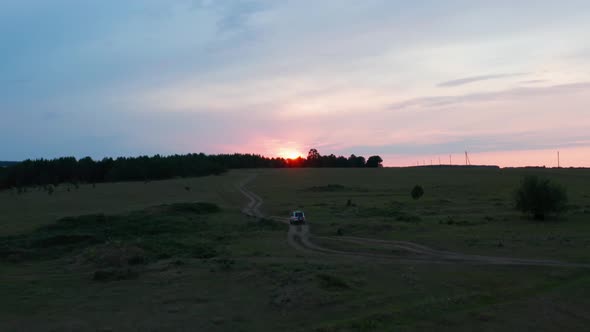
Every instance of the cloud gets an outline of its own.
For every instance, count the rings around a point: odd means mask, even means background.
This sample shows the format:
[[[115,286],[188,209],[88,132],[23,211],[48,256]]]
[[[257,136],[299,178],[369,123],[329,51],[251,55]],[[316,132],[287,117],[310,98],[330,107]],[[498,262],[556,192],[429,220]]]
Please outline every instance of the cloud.
[[[221,16],[217,23],[219,30],[223,32],[228,31],[233,31],[243,29],[247,24],[251,16],[268,9],[268,8],[260,3],[249,1],[246,2],[242,1],[234,1],[227,3],[223,3],[221,11]],[[224,2],[216,2],[218,5]]]
[[[528,80],[519,82],[519,83],[524,84],[534,84],[543,83],[547,82],[547,80],[537,79],[535,80]]]
[[[400,110],[415,107],[429,108],[476,102],[485,102],[512,99],[518,99],[523,97],[538,96],[543,96],[573,92],[584,90],[590,90],[590,82],[577,82],[579,83],[566,84],[541,87],[525,87],[503,90],[501,91],[450,96],[436,96],[422,97],[392,104],[388,106],[387,110]]]
[[[506,78],[520,76],[529,75],[526,73],[508,73],[506,74],[485,75],[468,77],[439,83],[437,86],[440,87],[452,87],[464,85],[482,81]]]
[[[50,3],[27,0],[0,2],[0,44],[7,46],[0,63],[0,142],[19,137],[22,144],[7,147],[4,159],[75,154],[100,156],[118,154],[203,152],[251,152],[272,153],[281,148],[320,148],[322,153],[365,154],[397,151],[409,155],[418,150],[415,146],[465,149],[464,145],[505,151],[524,129],[543,134],[533,139],[542,144],[587,144],[582,135],[590,125],[586,107],[590,101],[590,75],[586,34],[590,2],[581,2],[576,8],[548,1],[535,1],[535,12],[525,2],[509,6],[462,1],[413,3],[400,1],[372,0],[279,1],[255,0],[102,1],[85,5],[72,0],[55,0]],[[571,140],[568,131],[582,133],[580,139]],[[549,136],[548,128],[559,128],[559,135]],[[295,126],[299,129],[295,137],[289,129]],[[497,17],[503,17],[503,24],[497,25]],[[563,58],[574,53],[580,58]],[[498,137],[508,143],[498,145]],[[386,149],[393,145],[401,150]]]
[[[546,130],[525,131],[518,133],[511,132],[485,133],[480,134],[468,132],[464,133],[432,133],[431,139],[420,142],[403,142],[403,144],[359,145],[349,147],[345,150],[358,151],[364,151],[371,154],[402,155],[446,155],[450,153],[459,153],[467,150],[471,153],[493,152],[502,151],[541,150],[590,147],[590,140],[582,133],[584,128],[580,127],[571,134],[572,129],[556,131],[552,129]]]

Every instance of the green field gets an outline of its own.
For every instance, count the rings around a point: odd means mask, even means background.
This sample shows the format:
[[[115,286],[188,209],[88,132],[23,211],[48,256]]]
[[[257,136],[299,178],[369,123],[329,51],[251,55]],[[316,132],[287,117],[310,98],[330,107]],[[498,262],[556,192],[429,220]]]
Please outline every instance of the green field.
[[[409,241],[442,251],[525,259],[543,259],[582,264],[590,263],[590,170],[546,169],[385,168],[381,169],[289,169],[233,171],[221,176],[163,181],[72,186],[62,185],[51,195],[33,187],[22,193],[11,191],[0,192],[0,331],[449,331],[586,330],[590,320],[590,267],[508,265],[446,260],[405,251],[375,242],[353,243],[339,240],[349,237]],[[513,193],[523,175],[538,174],[568,187],[568,211],[539,223],[514,210]],[[289,226],[274,220],[270,216],[284,217],[296,207],[304,210],[310,223],[310,241],[325,251],[298,247],[287,240]],[[245,187],[262,198],[261,212],[269,218],[261,219],[247,216],[241,211],[250,201],[237,187],[248,178]],[[409,196],[415,184],[423,185],[426,194],[417,201]]]

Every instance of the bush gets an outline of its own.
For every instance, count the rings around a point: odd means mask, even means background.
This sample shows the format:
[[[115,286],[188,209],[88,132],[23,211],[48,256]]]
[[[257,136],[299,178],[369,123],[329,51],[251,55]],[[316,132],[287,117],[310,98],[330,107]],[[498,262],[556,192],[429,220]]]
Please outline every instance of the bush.
[[[220,236],[227,236],[228,232],[220,226],[215,226],[209,222],[208,215],[221,209],[216,205],[209,203],[181,203],[154,207],[121,215],[105,215],[101,214],[62,218],[52,224],[42,226],[28,233],[9,236],[0,236],[0,261],[4,261],[9,256],[21,259],[53,259],[79,252],[87,249],[88,260],[96,262],[102,267],[114,267],[143,264],[152,260],[173,257],[191,257],[208,258],[218,255],[220,245],[225,239]]]
[[[336,276],[331,275],[327,274],[318,274],[316,275],[319,281],[321,289],[332,290],[343,290],[348,289],[351,287],[344,280]]]
[[[548,179],[543,179],[536,176],[527,176],[522,181],[520,186],[515,193],[516,208],[525,213],[530,213],[535,220],[544,220],[546,215],[550,213],[558,213],[566,209],[567,198],[566,189],[559,185],[553,183]]]
[[[136,270],[131,269],[127,268],[128,269],[108,269],[98,270],[94,272],[93,276],[93,280],[103,282],[115,281],[124,280],[134,279],[138,278],[139,274]]]
[[[417,185],[412,189],[411,194],[412,198],[415,200],[420,199],[424,194],[424,190],[422,186],[418,185]]]

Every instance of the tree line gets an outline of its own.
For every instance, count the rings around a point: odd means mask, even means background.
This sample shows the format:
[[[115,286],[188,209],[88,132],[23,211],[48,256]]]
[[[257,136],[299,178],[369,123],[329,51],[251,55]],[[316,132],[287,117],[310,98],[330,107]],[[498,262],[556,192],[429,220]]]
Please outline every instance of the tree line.
[[[28,160],[6,167],[0,167],[0,190],[15,187],[47,185],[57,185],[61,183],[93,183],[127,181],[142,181],[167,179],[177,177],[193,177],[222,174],[230,169],[255,168],[292,168],[315,167],[381,167],[382,159],[378,156],[372,156],[366,159],[362,156],[351,155],[347,157],[331,155],[323,156],[315,149],[310,149],[307,158],[288,159],[282,158],[270,158],[255,154],[229,154],[207,155],[202,153],[181,155],[163,156],[159,155],[134,157],[106,158],[96,161],[89,157],[78,159],[71,157],[65,157],[50,160],[46,159]]]

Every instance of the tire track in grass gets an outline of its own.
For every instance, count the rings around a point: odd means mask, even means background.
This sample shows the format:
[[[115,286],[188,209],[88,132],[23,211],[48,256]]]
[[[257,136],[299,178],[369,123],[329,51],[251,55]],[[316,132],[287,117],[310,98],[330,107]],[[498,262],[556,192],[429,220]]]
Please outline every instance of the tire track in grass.
[[[433,249],[426,246],[406,241],[395,241],[347,236],[335,237],[325,236],[316,238],[362,245],[379,245],[387,249],[397,249],[422,256],[410,259],[397,256],[356,251],[348,251],[326,248],[313,243],[310,239],[312,235],[308,224],[300,225],[290,225],[287,217],[267,216],[259,210],[264,202],[262,198],[250,190],[246,189],[246,185],[256,178],[258,174],[254,173],[238,184],[238,190],[249,199],[248,205],[241,211],[248,215],[259,218],[268,218],[288,225],[287,240],[290,246],[299,251],[312,254],[333,255],[358,258],[391,261],[402,263],[453,264],[458,263],[492,265],[533,266],[550,266],[557,267],[590,268],[590,264],[572,263],[554,260],[532,259],[476,255]]]

